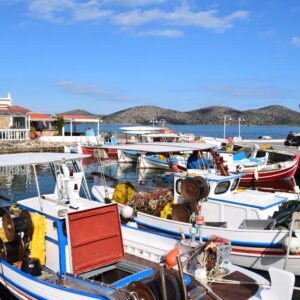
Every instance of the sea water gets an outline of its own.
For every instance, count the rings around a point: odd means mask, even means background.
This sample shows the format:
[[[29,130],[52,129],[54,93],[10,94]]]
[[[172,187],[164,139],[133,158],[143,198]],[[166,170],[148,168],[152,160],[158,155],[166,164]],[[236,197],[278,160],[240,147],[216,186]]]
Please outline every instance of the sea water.
[[[286,137],[290,131],[296,132],[300,132],[300,126],[240,126],[240,134],[243,139],[254,139],[260,136],[270,136],[277,139],[282,139]],[[197,136],[209,136],[214,137],[223,138],[224,134],[224,125],[167,125],[167,127],[181,133],[192,133]],[[107,124],[100,124],[100,133],[108,133],[117,134],[122,133],[121,127],[135,126],[137,125]],[[239,136],[239,129],[237,125],[229,125],[225,127],[226,133],[226,137],[232,137]],[[97,132],[97,125],[87,124],[78,124],[76,127],[76,131],[79,133],[84,133],[87,128],[92,128]],[[69,126],[70,125],[66,124],[66,132],[69,132]]]

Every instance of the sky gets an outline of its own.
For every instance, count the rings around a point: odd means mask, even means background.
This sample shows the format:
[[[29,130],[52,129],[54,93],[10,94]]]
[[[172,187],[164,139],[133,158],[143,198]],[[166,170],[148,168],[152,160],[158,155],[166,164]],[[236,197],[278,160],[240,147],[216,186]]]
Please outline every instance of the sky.
[[[74,109],[84,109],[96,114],[109,114],[132,106],[151,105],[182,111],[188,111],[214,105],[220,105],[242,110],[253,109],[275,104],[283,105],[299,111],[300,92],[300,1],[296,0],[163,0],[0,0],[0,97],[5,97],[10,92],[14,103],[36,112],[56,113]]]

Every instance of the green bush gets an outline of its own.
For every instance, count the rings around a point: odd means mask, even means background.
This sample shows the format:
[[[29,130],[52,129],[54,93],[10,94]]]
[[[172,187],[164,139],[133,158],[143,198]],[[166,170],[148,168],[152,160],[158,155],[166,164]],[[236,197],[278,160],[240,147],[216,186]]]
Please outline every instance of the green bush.
[[[64,126],[65,123],[64,118],[62,115],[57,115],[53,125],[54,125],[54,127],[58,133],[56,134],[58,135],[62,135],[62,130]]]

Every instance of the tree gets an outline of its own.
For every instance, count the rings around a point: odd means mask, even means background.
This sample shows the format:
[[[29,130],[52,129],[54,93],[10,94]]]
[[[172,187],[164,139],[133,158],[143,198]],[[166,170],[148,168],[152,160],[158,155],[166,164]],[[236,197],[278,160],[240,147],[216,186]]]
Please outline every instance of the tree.
[[[57,114],[56,119],[53,124],[55,129],[56,129],[58,133],[56,134],[58,135],[62,135],[62,130],[64,126],[65,123],[64,118],[62,115],[58,115]]]

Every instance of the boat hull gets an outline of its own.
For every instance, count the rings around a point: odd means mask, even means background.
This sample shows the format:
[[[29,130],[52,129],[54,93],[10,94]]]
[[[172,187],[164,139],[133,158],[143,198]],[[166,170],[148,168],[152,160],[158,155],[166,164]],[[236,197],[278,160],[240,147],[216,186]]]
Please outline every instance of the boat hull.
[[[1,267],[0,280],[1,284],[9,290],[9,292],[19,299],[48,299],[51,295],[51,299],[62,300],[70,299],[75,300],[107,299],[109,298],[102,296],[87,293],[65,288],[61,286],[56,286],[53,284],[44,282],[35,278],[34,276],[28,275],[14,267],[5,262],[6,261],[0,260]]]
[[[267,271],[269,267],[274,266],[279,268],[283,268],[286,254],[282,247],[283,240],[288,236],[288,230],[268,230],[236,229],[208,226],[203,225],[200,232],[203,239],[207,241],[208,237],[216,235],[231,240],[232,246],[232,252],[230,258],[232,262],[238,265],[249,268],[253,268]],[[165,233],[171,236],[177,236],[178,239],[181,238],[181,234],[178,229],[181,228],[188,239],[190,236],[190,232],[191,224],[169,220],[138,212],[135,218],[136,222],[146,228]],[[292,272],[297,275],[300,275],[300,253],[289,256],[287,267],[287,270]],[[297,235],[300,236],[300,232],[296,232]],[[120,209],[123,205],[119,205]]]
[[[264,166],[262,169],[256,168],[258,169],[252,168],[246,169],[246,168],[241,171],[242,173],[247,174],[241,178],[241,183],[245,182],[261,182],[281,180],[292,177],[294,176],[297,170],[299,162],[299,156],[295,156],[295,158],[291,161],[269,165]]]
[[[136,163],[139,155],[138,152],[134,151],[127,151],[117,150],[117,152],[118,162],[123,163]]]
[[[86,155],[90,155],[94,156],[95,152],[95,150],[96,148],[92,146],[81,146],[82,152],[82,153]],[[117,159],[117,150],[113,149],[109,149],[105,151],[108,157],[108,159]]]

